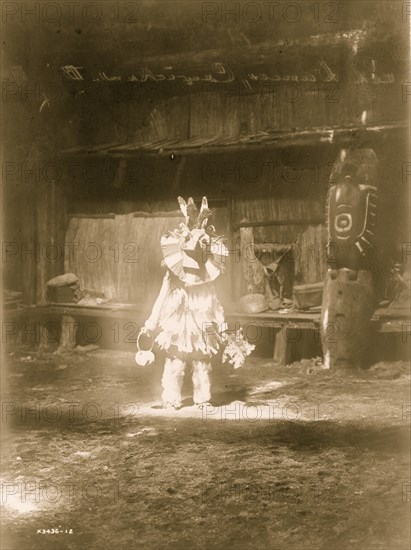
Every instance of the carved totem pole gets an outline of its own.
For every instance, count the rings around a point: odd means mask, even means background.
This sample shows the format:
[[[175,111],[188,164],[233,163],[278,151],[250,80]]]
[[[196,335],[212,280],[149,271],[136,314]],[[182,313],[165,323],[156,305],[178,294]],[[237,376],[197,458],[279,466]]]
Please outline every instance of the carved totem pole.
[[[358,149],[356,150],[341,150],[339,157],[334,165],[330,180],[331,185],[327,196],[327,224],[328,238],[327,261],[329,267],[327,272],[324,286],[321,317],[321,334],[325,368],[346,367],[359,367],[364,363],[369,337],[369,322],[374,310],[374,289],[372,269],[372,259],[375,234],[378,162],[373,149]]]

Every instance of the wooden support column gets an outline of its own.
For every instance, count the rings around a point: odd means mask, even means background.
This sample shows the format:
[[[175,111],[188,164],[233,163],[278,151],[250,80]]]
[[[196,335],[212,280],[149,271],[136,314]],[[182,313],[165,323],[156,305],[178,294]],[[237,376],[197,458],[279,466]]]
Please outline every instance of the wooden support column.
[[[253,227],[240,227],[240,258],[242,267],[243,279],[244,279],[247,293],[257,293],[264,294],[266,278],[262,263],[255,257]],[[247,224],[249,220],[242,220]]]
[[[288,341],[288,336],[289,326],[285,325],[276,332],[275,338],[274,349],[274,353],[273,360],[280,366],[284,366],[289,364],[291,356],[291,349],[290,344]]]
[[[183,157],[179,157],[177,161],[177,165],[174,177],[172,183],[172,188],[175,194],[177,194],[180,192],[180,188],[181,180],[186,164],[186,156],[181,156]]]
[[[39,255],[36,249],[37,235],[37,222],[35,205],[36,199],[36,193],[30,185],[26,185],[24,191],[24,199],[22,195],[22,207],[21,214],[24,219],[24,223],[22,226],[22,237],[20,243],[20,267],[22,271],[22,280],[23,300],[26,305],[33,305],[36,301],[36,288],[37,276],[36,267]]]
[[[72,352],[76,346],[76,336],[78,324],[72,316],[67,315],[63,315],[62,318],[61,332],[61,336],[59,346],[57,353],[59,354]]]
[[[36,302],[39,303],[45,301],[46,284],[48,280],[56,276],[64,273],[64,257],[65,251],[64,246],[66,227],[66,201],[61,186],[54,182],[47,182],[39,185],[37,190],[36,221],[37,238],[35,239],[38,250],[38,254],[36,260],[36,281],[32,283],[36,289]]]
[[[127,161],[126,157],[121,157],[119,160],[116,172],[116,175],[114,183],[114,188],[116,189],[120,189],[124,188],[124,184],[126,179]]]

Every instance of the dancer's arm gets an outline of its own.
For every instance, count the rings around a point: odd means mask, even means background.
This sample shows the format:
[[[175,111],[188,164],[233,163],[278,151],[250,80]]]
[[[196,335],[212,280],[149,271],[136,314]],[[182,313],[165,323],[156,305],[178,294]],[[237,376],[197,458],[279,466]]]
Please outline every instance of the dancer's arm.
[[[154,331],[157,326],[164,301],[170,290],[170,278],[168,270],[163,279],[162,287],[154,305],[150,316],[145,323],[144,328],[149,331]]]

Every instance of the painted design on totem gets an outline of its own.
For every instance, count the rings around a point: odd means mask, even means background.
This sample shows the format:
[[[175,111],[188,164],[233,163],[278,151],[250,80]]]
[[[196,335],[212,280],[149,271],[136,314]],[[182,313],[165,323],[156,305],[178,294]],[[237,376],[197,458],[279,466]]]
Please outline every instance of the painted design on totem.
[[[366,269],[368,260],[375,243],[375,227],[377,203],[377,157],[372,149],[359,149],[352,151],[342,150],[335,164],[330,178],[332,184],[327,195],[326,215],[328,238],[328,264],[335,269],[346,268],[355,270]]]

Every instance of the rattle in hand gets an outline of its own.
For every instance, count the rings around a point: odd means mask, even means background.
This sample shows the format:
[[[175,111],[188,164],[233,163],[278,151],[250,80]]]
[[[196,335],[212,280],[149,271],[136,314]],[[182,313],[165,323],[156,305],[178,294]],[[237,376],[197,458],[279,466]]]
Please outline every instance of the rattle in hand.
[[[150,365],[154,362],[155,358],[154,354],[152,351],[154,340],[149,350],[142,350],[140,347],[140,338],[142,335],[146,335],[150,336],[150,332],[144,326],[140,332],[137,338],[136,345],[138,350],[135,356],[135,361],[138,366],[145,366]]]

